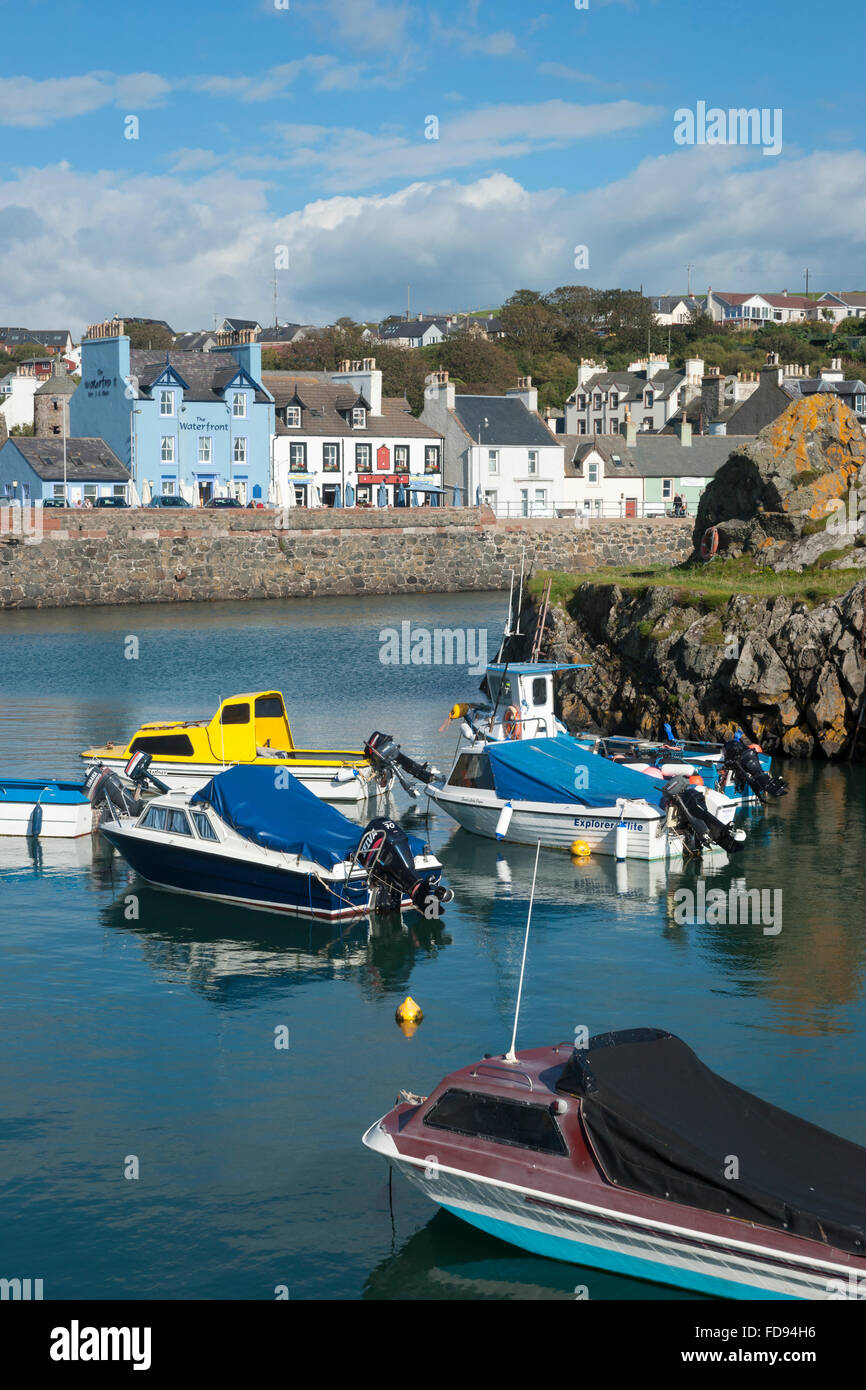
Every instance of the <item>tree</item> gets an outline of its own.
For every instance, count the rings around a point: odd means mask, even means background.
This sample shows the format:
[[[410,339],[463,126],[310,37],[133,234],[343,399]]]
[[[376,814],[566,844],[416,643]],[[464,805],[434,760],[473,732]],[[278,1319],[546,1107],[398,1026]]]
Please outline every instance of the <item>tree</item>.
[[[124,332],[130,341],[130,348],[135,349],[145,349],[158,350],[171,348],[174,342],[174,337],[170,331],[160,324],[153,321],[138,319],[124,320]]]
[[[544,296],[544,304],[552,311],[560,326],[560,340],[565,350],[577,355],[585,353],[595,345],[597,338],[599,292],[588,286],[560,286]]]
[[[514,296],[503,306],[500,316],[500,322],[506,333],[506,346],[531,353],[550,351],[556,344],[559,334],[559,324],[554,314],[540,301],[533,303],[513,303]]]
[[[465,334],[460,334],[432,347],[421,350],[431,366],[446,368],[467,394],[503,394],[516,384],[519,368],[514,356],[502,344]]]

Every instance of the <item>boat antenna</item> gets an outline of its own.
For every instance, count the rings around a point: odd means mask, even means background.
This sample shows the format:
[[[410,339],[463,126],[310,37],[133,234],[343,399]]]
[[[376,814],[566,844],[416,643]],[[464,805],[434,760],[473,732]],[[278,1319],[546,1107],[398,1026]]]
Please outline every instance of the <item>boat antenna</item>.
[[[512,569],[511,574],[508,609],[508,613],[496,660],[497,665],[501,661],[505,646],[506,639],[512,635],[512,626],[511,628],[513,594],[514,570]]]
[[[513,1064],[517,1062],[515,1046],[522,992],[529,935],[540,848],[540,839],[537,844],[535,861],[526,926],[514,1021],[511,1044],[503,1059],[507,1063]]]
[[[220,723],[221,745],[221,760],[224,768],[226,766],[225,753],[225,742],[223,710],[223,700],[221,694],[219,696],[219,713]]]
[[[524,578],[525,552],[525,546],[523,544],[521,554],[521,565],[518,600],[516,625],[514,635],[519,636],[523,635],[520,630],[520,617],[522,606],[522,593]]]

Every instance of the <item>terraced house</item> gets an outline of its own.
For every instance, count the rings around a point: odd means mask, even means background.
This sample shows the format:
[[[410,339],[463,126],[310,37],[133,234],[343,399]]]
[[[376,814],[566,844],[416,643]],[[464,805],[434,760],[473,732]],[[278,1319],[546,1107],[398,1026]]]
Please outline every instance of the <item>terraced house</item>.
[[[261,380],[261,350],[249,329],[218,333],[217,344],[211,351],[132,350],[121,321],[115,320],[91,327],[82,341],[81,382],[70,402],[70,426],[73,436],[102,437],[129,468],[139,495],[144,502],[155,494],[180,496],[193,505],[202,505],[214,497],[235,497],[242,505],[257,501],[268,502],[271,476],[271,441],[274,430],[274,402]]]
[[[633,421],[639,431],[658,432],[679,408],[700,392],[704,363],[701,359],[686,359],[684,373],[671,369],[667,356],[653,356],[631,362],[627,370],[607,370],[605,363],[583,359],[579,367],[577,385],[565,405],[565,433],[570,435],[617,434],[627,421]]]

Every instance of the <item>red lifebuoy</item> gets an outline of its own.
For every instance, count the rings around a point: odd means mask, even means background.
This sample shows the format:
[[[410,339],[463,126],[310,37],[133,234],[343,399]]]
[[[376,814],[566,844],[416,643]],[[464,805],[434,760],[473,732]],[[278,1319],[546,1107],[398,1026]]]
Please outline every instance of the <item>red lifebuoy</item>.
[[[719,544],[719,535],[718,530],[714,525],[706,529],[700,543],[699,553],[702,559],[707,560],[711,559],[717,552]]]
[[[511,705],[506,710],[503,719],[503,728],[506,738],[510,740],[520,740],[522,732],[522,721],[518,707]]]

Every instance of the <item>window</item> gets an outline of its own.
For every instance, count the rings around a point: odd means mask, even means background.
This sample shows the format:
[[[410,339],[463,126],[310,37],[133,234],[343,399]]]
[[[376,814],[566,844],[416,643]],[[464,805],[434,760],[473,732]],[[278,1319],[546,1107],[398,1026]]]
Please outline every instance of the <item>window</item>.
[[[250,708],[248,703],[238,703],[224,706],[222,711],[221,722],[224,725],[244,725],[250,723]]]
[[[538,451],[533,449],[528,451],[528,474],[533,475],[538,473]]]
[[[212,439],[208,436],[200,436],[198,439],[198,460],[199,464],[212,464]]]
[[[438,473],[440,470],[440,453],[439,446],[425,446],[425,473]]]
[[[589,462],[587,465],[587,485],[597,485],[599,481],[599,464],[596,462]]]
[[[163,807],[150,807],[141,822],[142,827],[147,829],[164,831],[166,823],[166,809]]]
[[[235,464],[245,464],[247,460],[247,441],[246,437],[238,437],[234,439],[233,458]]]
[[[499,451],[491,448],[488,452],[488,474],[499,474]]]
[[[582,419],[578,421],[578,434],[583,435],[587,434],[587,426],[586,421]]]
[[[494,490],[488,490],[484,492],[484,499],[487,505],[489,506],[495,511],[497,506],[498,498],[498,493]]]
[[[542,509],[546,508],[547,502],[547,494],[546,489],[540,488],[535,488],[535,506]]]
[[[166,829],[169,834],[178,834],[191,836],[192,832],[185,812],[183,810],[167,808]]]
[[[602,407],[602,395],[600,392],[596,392],[593,397],[593,408],[596,410],[600,410]]]
[[[65,489],[63,483],[55,483],[53,486],[53,494],[54,498],[62,500],[65,496]]]
[[[160,391],[160,415],[163,417],[174,417],[174,393],[172,390],[164,389]]]
[[[234,418],[246,418],[247,412],[247,404],[246,393],[238,391],[233,393],[232,408],[232,414]]]
[[[218,843],[218,837],[207,815],[201,812],[193,812],[192,817],[197,832],[200,838]]]
[[[83,489],[84,499],[92,502],[96,500],[98,496],[98,488],[96,484],[86,483]],[[24,497],[28,495],[28,491],[24,491]],[[26,488],[26,485],[22,485]]]
[[[489,760],[485,754],[461,753],[458,757],[449,779],[449,785],[474,789],[494,790],[495,786]]]
[[[112,489],[114,497],[120,498],[126,500],[126,485],[122,484],[114,484]]]
[[[323,446],[323,470],[326,471],[338,472],[340,467],[339,458],[339,446],[335,443],[325,443]]]
[[[356,444],[355,449],[355,461],[357,471],[361,472],[370,470],[372,466],[372,446],[369,444]]]
[[[405,445],[394,445],[394,466],[396,471],[408,471],[409,467],[409,447]]]
[[[130,754],[140,751],[150,753],[157,757],[190,757],[194,754],[191,741],[187,735],[137,736],[130,745]]]
[[[300,428],[301,422],[301,408],[298,406],[289,406],[286,410],[286,418],[285,422],[288,427]]]
[[[175,441],[174,436],[163,436],[161,440],[161,463],[166,464],[175,463]]]
[[[535,677],[532,682],[532,698],[534,706],[544,706],[547,702],[547,697],[548,683],[546,678],[542,677]]]
[[[646,408],[652,408],[654,401],[654,394],[652,390],[646,390],[644,397],[644,403]]]
[[[566,1156],[568,1150],[554,1118],[547,1106],[454,1089],[446,1092],[424,1117],[424,1125],[498,1143],[545,1153]]]
[[[254,703],[254,710],[256,719],[275,719],[284,720],[285,714],[282,699],[278,696],[259,696]]]
[[[366,409],[362,407],[355,407],[352,411],[352,428],[366,428]]]
[[[306,443],[290,443],[290,450],[289,465],[291,471],[300,472],[306,472]]]
[[[662,479],[662,500],[670,500],[673,496],[673,479]]]
[[[618,407],[619,399],[617,392],[611,392],[609,399],[609,407],[611,411],[615,411]]]
[[[580,394],[577,399],[577,405],[580,410],[585,410],[587,407],[588,398],[586,394]]]

